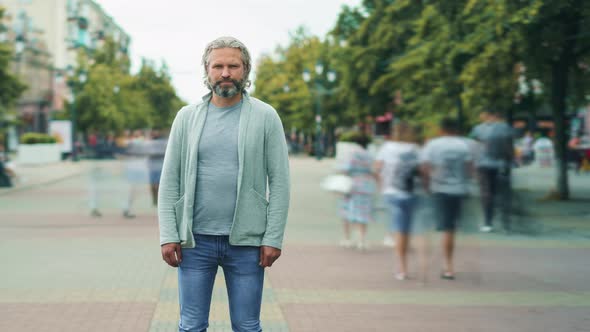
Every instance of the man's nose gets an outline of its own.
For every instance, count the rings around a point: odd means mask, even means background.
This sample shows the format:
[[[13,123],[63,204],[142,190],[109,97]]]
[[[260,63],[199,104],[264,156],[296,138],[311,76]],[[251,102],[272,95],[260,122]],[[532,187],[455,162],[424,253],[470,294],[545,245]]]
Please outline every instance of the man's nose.
[[[231,76],[230,73],[229,68],[225,67],[222,72],[222,77],[225,78],[229,78]]]

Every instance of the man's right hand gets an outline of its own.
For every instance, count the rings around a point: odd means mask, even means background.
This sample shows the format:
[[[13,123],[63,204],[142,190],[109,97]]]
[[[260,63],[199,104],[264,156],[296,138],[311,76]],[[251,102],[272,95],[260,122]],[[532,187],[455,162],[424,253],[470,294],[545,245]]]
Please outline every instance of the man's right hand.
[[[169,265],[173,267],[178,267],[178,266],[182,260],[181,244],[177,243],[168,243],[161,246],[162,257],[165,262]]]

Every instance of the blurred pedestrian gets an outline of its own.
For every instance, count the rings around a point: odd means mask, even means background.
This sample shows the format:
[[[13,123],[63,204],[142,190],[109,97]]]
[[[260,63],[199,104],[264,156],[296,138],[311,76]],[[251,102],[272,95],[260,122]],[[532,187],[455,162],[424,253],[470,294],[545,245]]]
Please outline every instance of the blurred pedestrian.
[[[540,135],[535,141],[533,147],[535,155],[535,164],[539,167],[552,167],[555,155],[554,150],[554,146],[552,140],[548,136],[548,129],[544,129],[540,131]]]
[[[438,231],[442,232],[442,243],[444,258],[444,267],[440,277],[449,280],[453,280],[455,276],[453,260],[455,231],[460,217],[462,202],[469,189],[469,179],[472,167],[472,159],[470,150],[466,142],[458,133],[458,125],[455,120],[448,118],[443,118],[440,124],[440,137],[431,140],[424,146],[421,157],[423,178],[426,190],[431,193],[432,197],[433,208],[436,213]]]
[[[402,122],[394,125],[392,140],[384,143],[377,154],[375,165],[375,171],[379,176],[379,183],[382,194],[391,211],[391,221],[389,226],[390,238],[395,238],[396,252],[399,263],[399,269],[395,276],[398,280],[404,280],[408,277],[407,256],[414,212],[418,203],[418,197],[415,192],[418,173],[419,159],[419,149],[416,132],[409,124]]]
[[[12,187],[13,183],[12,179],[15,177],[15,173],[8,167],[7,168],[8,159],[5,157],[4,152],[4,147],[0,145],[0,187]]]
[[[250,96],[245,90],[250,82],[248,78],[251,67],[251,58],[244,44],[232,37],[221,37],[207,45],[203,58],[206,86],[212,91],[196,105],[189,105],[179,111],[173,123],[162,169],[158,203],[158,208],[162,257],[170,266],[178,267],[180,311],[179,331],[205,331],[208,326],[210,305],[215,278],[219,265],[223,269],[227,287],[232,331],[261,331],[260,320],[264,274],[264,268],[271,266],[280,256],[289,203],[289,171],[288,150],[281,121],[277,113],[270,105]]]
[[[475,127],[472,133],[472,137],[481,143],[481,152],[476,162],[481,194],[480,193],[484,216],[484,223],[480,229],[483,232],[491,232],[493,228],[494,211],[497,205],[501,212],[501,217],[505,231],[509,231],[510,225],[511,174],[511,170],[514,158],[513,129],[504,121],[496,110],[488,110],[484,112],[485,116],[485,122]]]
[[[521,161],[522,165],[529,165],[534,159],[534,148],[533,150],[534,139],[533,135],[531,131],[526,131],[521,143],[522,149],[522,154]]]
[[[124,153],[122,155],[124,162],[126,185],[125,196],[123,200],[123,216],[129,219],[137,217],[133,212],[133,205],[140,190],[144,190],[144,186],[149,185],[149,174],[147,161],[148,149],[145,136],[141,130],[135,130],[128,139]]]
[[[92,158],[98,158],[99,156],[99,139],[97,134],[94,130],[90,130],[90,133],[88,134],[87,141],[87,145],[89,149],[90,150],[86,153]]]
[[[101,217],[102,213],[100,211],[101,191],[102,182],[104,182],[106,175],[105,171],[102,166],[100,162],[94,159],[90,159],[88,162],[88,167],[87,171],[88,177],[88,189],[89,201],[88,201],[90,212],[91,217]]]
[[[373,159],[367,151],[367,147],[370,141],[368,137],[364,134],[359,132],[349,134],[348,141],[355,144],[349,153],[349,155],[339,167],[341,172],[351,177],[352,181],[352,186],[350,192],[342,196],[339,201],[339,214],[343,221],[343,232],[344,237],[341,241],[340,245],[344,247],[349,247],[356,246],[357,249],[362,250],[368,249],[366,238],[368,224],[373,221],[373,215],[374,195],[377,190],[376,176],[373,170]],[[352,239],[351,235],[352,228],[356,228],[358,236],[356,243]]]
[[[114,156],[116,152],[117,147],[116,144],[116,137],[114,133],[113,132],[109,132],[106,137],[102,148],[103,150],[103,158],[106,159],[114,159]]]
[[[585,152],[581,148],[581,135],[577,134],[573,134],[571,138],[568,142],[568,154],[571,160],[574,164],[574,169],[577,175],[579,174],[582,168],[582,164],[585,156]]]
[[[141,131],[133,137],[129,136],[126,140],[119,143],[120,148],[113,149],[113,156],[118,158],[123,160],[125,182],[124,187],[124,197],[121,201],[122,217],[129,219],[137,217],[132,210],[135,199],[139,190],[139,186],[145,186],[148,182],[148,178],[147,165],[145,157],[145,148]],[[94,159],[88,161],[88,186],[90,215],[94,217],[101,217],[102,213],[100,210],[102,200],[105,193],[104,183],[112,176],[106,168],[104,162],[99,160]],[[102,159],[106,154],[101,153]]]

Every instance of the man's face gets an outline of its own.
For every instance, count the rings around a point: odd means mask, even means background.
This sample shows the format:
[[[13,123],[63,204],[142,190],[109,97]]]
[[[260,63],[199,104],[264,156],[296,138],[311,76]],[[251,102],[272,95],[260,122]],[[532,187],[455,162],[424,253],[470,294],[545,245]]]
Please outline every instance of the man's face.
[[[209,57],[209,62],[207,68],[208,84],[212,91],[217,95],[224,98],[232,98],[243,90],[246,80],[244,76],[244,67],[241,56],[241,51],[236,48],[222,48],[212,50]]]

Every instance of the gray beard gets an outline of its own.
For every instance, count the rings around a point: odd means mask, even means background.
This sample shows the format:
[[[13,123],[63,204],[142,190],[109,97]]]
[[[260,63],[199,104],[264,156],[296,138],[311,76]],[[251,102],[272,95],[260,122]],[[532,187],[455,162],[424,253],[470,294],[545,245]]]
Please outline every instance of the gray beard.
[[[221,85],[222,81],[220,81],[216,82],[213,86],[213,90],[215,94],[223,98],[231,98],[237,95],[243,90],[244,86],[244,85],[243,81],[232,80],[233,86],[231,87],[222,87]]]

